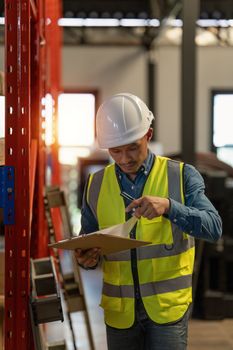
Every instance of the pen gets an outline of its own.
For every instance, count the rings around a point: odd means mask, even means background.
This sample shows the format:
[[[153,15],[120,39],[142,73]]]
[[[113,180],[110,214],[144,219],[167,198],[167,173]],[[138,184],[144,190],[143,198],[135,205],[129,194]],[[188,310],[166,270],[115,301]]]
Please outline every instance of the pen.
[[[120,193],[121,196],[131,201],[135,200],[136,199],[127,193],[123,191]]]
[[[120,193],[121,196],[131,201],[135,200],[136,199],[127,193],[123,191]],[[130,211],[134,212],[135,212],[135,211],[137,207],[134,208]]]

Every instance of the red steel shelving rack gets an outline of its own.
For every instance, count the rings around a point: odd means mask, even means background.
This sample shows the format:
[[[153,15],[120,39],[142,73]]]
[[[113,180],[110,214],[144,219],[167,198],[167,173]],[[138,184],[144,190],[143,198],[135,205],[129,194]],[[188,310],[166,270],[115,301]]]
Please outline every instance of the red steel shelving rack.
[[[61,9],[60,0],[5,0],[5,65],[6,87],[6,116],[5,139],[5,165],[14,167],[15,177],[15,224],[5,226],[5,320],[4,324],[5,342],[5,350],[30,350],[34,348],[32,337],[29,309],[30,285],[30,258],[42,257],[48,255],[47,244],[47,234],[44,216],[43,195],[45,180],[45,146],[42,137],[43,131],[42,126],[43,120],[42,111],[43,107],[41,101],[47,92],[51,93],[57,107],[57,98],[60,87],[60,49],[61,33],[57,23]],[[59,170],[56,150],[55,150],[54,164],[55,182],[59,180]]]

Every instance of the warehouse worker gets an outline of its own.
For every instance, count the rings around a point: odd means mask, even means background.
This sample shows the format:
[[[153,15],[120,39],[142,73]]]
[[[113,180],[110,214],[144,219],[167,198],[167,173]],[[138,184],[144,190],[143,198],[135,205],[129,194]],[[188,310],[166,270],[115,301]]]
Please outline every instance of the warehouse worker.
[[[139,218],[131,234],[131,238],[153,242],[150,245],[105,256],[103,260],[103,287],[101,305],[104,311],[107,334],[108,350],[186,350],[189,311],[192,300],[192,278],[194,259],[194,237],[216,242],[221,235],[222,224],[218,213],[204,194],[204,182],[198,171],[192,166],[153,154],[147,147],[152,135],[151,123],[154,117],[141,99],[129,93],[121,93],[111,97],[100,106],[96,116],[97,138],[100,148],[107,149],[114,162],[105,168],[89,176],[82,211],[82,233],[88,233],[124,222],[133,214]],[[76,255],[78,263],[85,268],[95,268],[99,259],[100,251],[98,247],[85,251],[77,250]],[[123,191],[135,198],[131,202],[119,195]]]

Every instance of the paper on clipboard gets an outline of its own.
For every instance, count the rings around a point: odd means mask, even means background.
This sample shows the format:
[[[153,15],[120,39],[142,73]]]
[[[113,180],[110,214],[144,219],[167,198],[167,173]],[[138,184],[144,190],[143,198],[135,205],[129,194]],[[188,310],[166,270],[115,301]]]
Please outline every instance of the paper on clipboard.
[[[112,226],[108,228],[97,231],[98,233],[105,234],[112,234],[118,236],[125,237],[129,237],[129,235],[131,231],[136,223],[138,219],[137,217],[133,216],[130,219],[125,222],[125,223]]]
[[[73,238],[60,241],[55,243],[49,244],[50,247],[62,249],[73,250],[80,248],[80,249],[85,250],[97,247],[101,248],[101,254],[105,255],[122,251],[135,248],[141,246],[150,244],[152,242],[149,242],[128,238],[130,232],[136,223],[138,218],[133,217],[122,224],[112,226],[108,228],[85,235],[81,235]]]

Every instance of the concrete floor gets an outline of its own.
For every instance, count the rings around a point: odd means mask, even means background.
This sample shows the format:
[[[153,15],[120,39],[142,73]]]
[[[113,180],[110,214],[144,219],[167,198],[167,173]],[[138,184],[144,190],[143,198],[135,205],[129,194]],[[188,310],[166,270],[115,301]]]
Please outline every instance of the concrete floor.
[[[191,350],[233,350],[233,319],[224,319],[226,320],[218,321],[190,320],[189,335],[189,344],[188,349]]]

